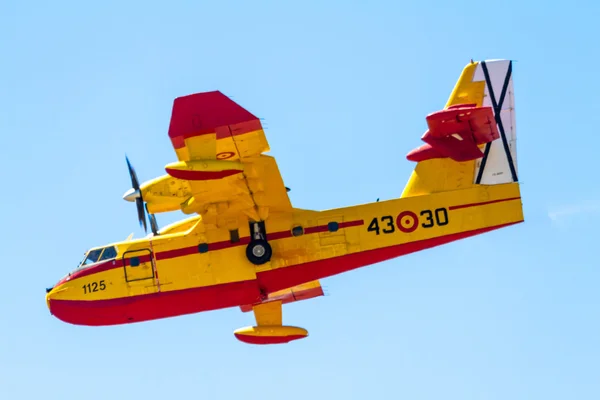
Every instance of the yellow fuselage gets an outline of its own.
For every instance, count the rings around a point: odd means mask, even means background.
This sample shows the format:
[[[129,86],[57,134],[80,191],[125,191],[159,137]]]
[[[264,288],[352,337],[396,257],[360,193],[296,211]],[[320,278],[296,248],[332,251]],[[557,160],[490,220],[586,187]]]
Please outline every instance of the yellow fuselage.
[[[142,321],[229,307],[260,303],[269,293],[417,251],[479,234],[523,221],[523,216],[518,182],[504,185],[476,186],[466,189],[398,199],[318,212],[298,210],[288,214],[270,216],[265,226],[268,240],[274,250],[271,262],[258,266],[250,263],[244,253],[251,236],[248,227],[239,229],[237,242],[228,230],[205,225],[199,217],[184,222],[172,232],[144,239],[115,243],[118,257],[75,270],[59,282],[46,296],[52,314],[67,322],[86,325],[108,325]]]

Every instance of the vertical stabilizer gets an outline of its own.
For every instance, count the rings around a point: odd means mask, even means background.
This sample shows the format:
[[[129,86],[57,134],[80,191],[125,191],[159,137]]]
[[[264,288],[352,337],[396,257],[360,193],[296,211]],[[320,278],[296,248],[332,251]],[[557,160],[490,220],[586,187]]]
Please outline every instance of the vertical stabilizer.
[[[518,182],[516,142],[516,126],[514,96],[512,74],[512,60],[491,60],[469,63],[463,70],[443,110],[456,109],[456,112],[432,113],[427,117],[429,129],[422,139],[433,146],[423,149],[419,148],[410,153],[409,159],[418,161],[401,197],[409,197],[469,188],[475,185],[491,185]],[[457,132],[450,134],[447,128],[440,129],[449,122],[457,126]],[[487,127],[474,117],[476,115],[483,117],[490,115]],[[445,117],[449,115],[453,120],[440,121],[437,116],[441,114]],[[470,140],[473,150],[464,152]],[[482,126],[487,128],[487,135],[483,135]],[[481,135],[488,140],[477,140]],[[453,149],[457,151],[453,153],[448,151]]]

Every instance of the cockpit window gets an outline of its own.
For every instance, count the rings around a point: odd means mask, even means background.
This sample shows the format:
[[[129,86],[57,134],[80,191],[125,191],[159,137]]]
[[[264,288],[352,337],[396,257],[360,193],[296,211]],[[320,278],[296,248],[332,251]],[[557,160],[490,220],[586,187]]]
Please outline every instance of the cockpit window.
[[[82,266],[84,266],[97,262],[100,256],[103,249],[95,249],[97,250],[92,250],[88,253],[86,257],[82,263]]]
[[[111,246],[111,247],[104,248],[104,251],[103,251],[99,260],[99,261],[108,260],[114,258],[116,258],[117,254],[116,248]]]
[[[109,247],[91,250],[90,250],[85,258],[79,267],[84,267],[100,261],[110,260],[111,259],[116,258],[117,254],[117,249],[113,246],[109,246]]]

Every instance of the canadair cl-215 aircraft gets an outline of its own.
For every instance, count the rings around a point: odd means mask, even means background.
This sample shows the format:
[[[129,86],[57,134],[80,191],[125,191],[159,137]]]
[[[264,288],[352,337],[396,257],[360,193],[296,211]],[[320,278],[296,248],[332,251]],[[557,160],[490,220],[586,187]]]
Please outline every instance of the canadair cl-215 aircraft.
[[[152,232],[147,237],[119,242],[89,249],[80,265],[47,291],[46,301],[52,315],[65,322],[91,326],[126,324],[232,307],[255,313],[256,325],[234,331],[235,338],[247,343],[264,344],[285,343],[308,336],[306,329],[282,324],[282,304],[323,296],[320,279],[365,266],[523,222],[524,218],[517,174],[516,125],[511,60],[471,62],[465,66],[444,108],[427,116],[428,131],[421,137],[424,144],[408,153],[407,158],[416,164],[400,198],[322,211],[293,208],[274,157],[263,154],[270,148],[259,119],[218,91],[193,94],[175,99],[168,133],[178,161],[167,165],[165,175],[141,184],[127,159],[133,187],[122,196],[137,205],[139,219],[145,230],[148,217]],[[154,214],[178,210],[192,216],[158,230]]]

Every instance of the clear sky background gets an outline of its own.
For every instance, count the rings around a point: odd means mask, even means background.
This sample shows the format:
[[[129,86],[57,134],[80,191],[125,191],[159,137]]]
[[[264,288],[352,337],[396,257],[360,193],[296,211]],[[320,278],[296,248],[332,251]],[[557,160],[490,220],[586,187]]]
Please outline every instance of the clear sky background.
[[[600,399],[600,268],[597,255],[600,196],[598,177],[600,106],[598,5],[574,0],[560,6],[545,2],[388,1],[184,2],[43,2],[7,0],[0,3],[0,169],[2,188],[0,219],[0,399],[157,399],[161,398],[326,399]],[[327,296],[284,307],[284,322],[308,328],[310,337],[284,346],[251,346],[236,341],[232,331],[254,323],[253,316],[236,308],[133,325],[95,328],[68,325],[49,315],[43,291],[76,266],[87,248],[143,234],[136,220],[135,206],[120,199],[130,185],[124,156],[127,152],[142,181],[164,173],[164,165],[176,160],[167,133],[173,98],[201,91],[220,90],[264,120],[269,142],[296,207],[324,209],[399,197],[414,165],[404,158],[426,129],[425,115],[442,108],[461,71],[470,59],[513,58],[517,110],[518,158],[526,223],[326,279]],[[183,215],[157,215],[160,226]]]

